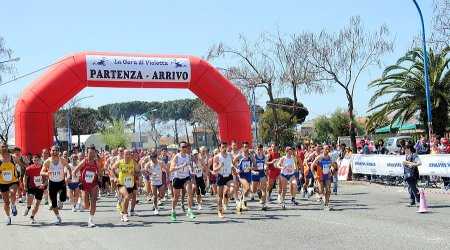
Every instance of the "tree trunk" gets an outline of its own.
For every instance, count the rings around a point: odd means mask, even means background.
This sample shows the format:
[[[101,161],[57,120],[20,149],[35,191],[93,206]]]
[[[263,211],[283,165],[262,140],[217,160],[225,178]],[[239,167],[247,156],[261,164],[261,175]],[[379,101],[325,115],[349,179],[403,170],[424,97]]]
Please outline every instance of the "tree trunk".
[[[137,132],[136,131],[136,115],[133,115],[133,133]]]
[[[174,132],[175,140],[175,144],[179,144],[178,132],[177,123],[177,119],[175,119],[174,122]]]
[[[187,122],[188,121],[184,120],[185,129],[186,137],[187,140],[186,140],[189,145],[190,143],[189,134],[188,133]]]
[[[272,105],[270,105],[273,113],[274,123],[274,129],[273,133],[274,137],[274,142],[277,146],[279,143],[279,130],[278,121],[279,123],[278,117],[277,110],[274,104],[274,99],[272,89],[272,84],[268,84],[267,92],[269,97],[269,100]]]
[[[81,145],[80,134],[77,134],[78,144],[78,148],[81,148]]]
[[[351,95],[347,90],[348,109],[350,120],[349,128],[351,144],[352,149],[353,153],[355,153],[357,152],[356,143],[356,134],[354,120],[354,112],[353,114],[354,108],[353,103],[353,99]]]

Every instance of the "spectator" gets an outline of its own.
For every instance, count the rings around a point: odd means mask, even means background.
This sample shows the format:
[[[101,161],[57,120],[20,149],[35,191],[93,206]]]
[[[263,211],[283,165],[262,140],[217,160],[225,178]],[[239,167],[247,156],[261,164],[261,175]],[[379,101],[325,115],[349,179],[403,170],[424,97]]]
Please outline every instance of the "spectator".
[[[403,161],[404,173],[404,178],[408,185],[408,190],[410,197],[410,206],[414,206],[416,202],[420,202],[420,198],[419,193],[417,186],[417,182],[419,178],[419,172],[418,168],[421,164],[420,160],[418,156],[415,152],[415,148],[414,148],[413,144],[407,144],[405,148],[405,161]]]
[[[363,140],[361,141],[362,145],[362,153],[365,154],[370,154],[369,142],[370,144],[369,140]]]
[[[417,154],[421,155],[422,154],[427,154],[429,150],[429,146],[424,136],[421,136],[420,138],[415,145],[415,149],[417,153]]]
[[[381,139],[379,139],[376,145],[376,154],[388,154],[388,151],[384,145],[384,141]]]
[[[406,143],[405,140],[400,140],[398,145],[396,146],[399,148],[398,153],[400,155],[405,155],[405,147]]]

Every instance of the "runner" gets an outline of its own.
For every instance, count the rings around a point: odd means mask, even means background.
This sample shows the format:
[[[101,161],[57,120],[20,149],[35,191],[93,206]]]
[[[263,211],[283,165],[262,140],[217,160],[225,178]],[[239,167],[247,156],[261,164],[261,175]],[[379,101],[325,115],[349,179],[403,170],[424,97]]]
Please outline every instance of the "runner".
[[[30,217],[30,223],[35,225],[35,215],[37,214],[43,195],[44,191],[46,188],[43,181],[41,174],[42,167],[39,155],[34,155],[32,160],[33,164],[27,167],[24,178],[24,188],[28,194],[27,201],[27,206],[22,215],[27,216],[35,199],[35,203]]]
[[[280,157],[280,155],[278,151],[278,146],[274,145],[276,144],[271,144],[271,146],[269,150],[268,159],[268,163],[267,161],[268,167],[268,174],[269,180],[267,189],[268,195],[268,196],[267,200],[270,201],[272,191],[275,186],[275,185],[279,178],[280,173],[280,169],[276,167],[275,166],[275,165]],[[278,194],[278,202],[281,203],[281,189],[279,189]]]
[[[144,190],[146,194],[146,200],[150,202],[151,201],[152,193],[152,185],[150,177],[152,176],[145,171],[143,171],[142,178],[143,176],[144,186]],[[144,170],[145,170],[145,166],[150,162],[150,154],[153,154],[151,153],[141,158],[139,162],[140,166],[144,166]]]
[[[124,158],[116,162],[113,166],[113,173],[117,181],[117,186],[120,194],[121,200],[119,208],[121,208],[121,221],[125,222],[129,222],[128,215],[128,206],[132,195],[135,188],[135,178],[139,173],[139,169],[137,165],[133,159],[130,150],[124,150]]]
[[[202,208],[202,202],[203,204],[202,198],[206,193],[206,186],[205,181],[206,173],[208,173],[207,165],[203,164],[199,158],[199,153],[197,150],[193,150],[192,153],[192,170],[193,170],[191,174],[194,181],[193,190],[195,190],[195,192],[197,200],[197,209],[200,211]]]
[[[81,205],[79,201],[80,194],[80,190],[79,185],[80,187],[79,177],[80,177],[79,173],[75,173],[74,170],[76,168],[80,161],[83,161],[84,157],[84,153],[79,153],[78,155],[76,154],[72,155],[72,160],[71,161],[66,168],[66,175],[67,183],[69,190],[69,199],[71,203],[72,207],[72,212],[81,211]]]
[[[220,153],[214,156],[213,165],[213,172],[218,174],[217,181],[218,188],[217,193],[218,201],[217,205],[218,211],[218,216],[223,219],[224,215],[224,211],[227,203],[227,199],[226,195],[228,188],[230,191],[230,193],[234,193],[235,183],[233,180],[233,174],[232,176],[233,168],[232,162],[233,160],[232,154],[227,152],[227,143],[223,141],[220,145]]]
[[[48,179],[44,178],[43,179],[44,183],[47,187],[44,191],[44,205],[48,205],[50,210],[51,210],[51,205],[49,205],[49,204],[48,197]],[[43,149],[41,153],[41,166],[49,157],[50,159],[50,153],[48,149]]]
[[[50,150],[51,157],[44,162],[41,172],[41,175],[49,179],[49,193],[51,204],[52,209],[56,217],[55,225],[59,225],[63,222],[59,213],[59,209],[62,209],[62,202],[66,201],[67,195],[66,186],[64,178],[65,174],[65,169],[68,163],[65,159],[62,159],[59,155],[59,151],[58,147],[54,146]],[[59,194],[61,204],[58,208],[57,195]]]
[[[316,177],[318,184],[319,189],[319,193],[324,195],[325,198],[324,209],[330,211],[331,209],[329,205],[329,201],[331,192],[331,181],[333,173],[333,169],[331,168],[332,160],[330,154],[330,149],[327,144],[324,148],[323,153],[316,158],[312,164],[312,166],[315,166],[317,170],[316,173],[317,173]]]
[[[295,200],[296,193],[297,187],[297,180],[295,177],[295,173],[297,170],[297,166],[295,158],[293,154],[293,149],[289,145],[286,149],[286,155],[281,158],[278,165],[281,171],[280,182],[280,186],[282,194],[281,195],[281,203],[282,209],[286,209],[285,202],[286,191],[288,184],[290,188],[291,200],[294,205],[299,205]]]
[[[247,204],[246,197],[248,197],[250,190],[251,177],[252,173],[251,172],[255,165],[254,160],[250,155],[249,150],[249,146],[247,142],[242,143],[242,156],[235,159],[235,163],[237,171],[239,174],[239,181],[241,184],[243,190],[237,202],[236,208],[239,213],[243,210],[247,210]]]
[[[16,168],[19,175],[19,184],[18,189],[16,194],[18,199],[19,203],[24,203],[26,200],[27,193],[24,190],[24,175],[28,164],[26,163],[26,159],[22,156],[21,149],[17,147],[16,146],[13,150],[13,158],[16,165]],[[15,205],[15,203],[12,204]]]
[[[139,164],[140,160],[138,152],[135,150],[134,150],[132,155],[132,159],[134,162],[134,163],[138,170],[138,175],[135,176],[135,183],[132,194],[131,193],[130,208],[130,216],[136,216],[135,209],[136,204],[140,201],[137,200],[137,194],[141,189],[141,174],[140,176],[141,165]]]
[[[88,221],[88,227],[93,227],[97,226],[93,222],[93,218],[95,214],[97,205],[97,196],[99,191],[100,169],[96,150],[95,146],[91,145],[88,149],[87,154],[87,158],[81,161],[74,170],[72,174],[76,174],[80,173],[81,186],[84,209],[90,209],[90,215]]]
[[[164,196],[164,188],[162,176],[164,171],[167,169],[167,165],[162,161],[158,161],[158,156],[156,152],[152,152],[150,156],[150,161],[145,164],[144,168],[144,172],[148,179],[151,180],[151,189],[153,196],[154,215],[159,215],[159,210],[158,205],[159,207],[158,199],[162,199]]]
[[[321,146],[319,145],[314,146],[312,144],[307,155],[305,155],[305,159],[306,165],[304,166],[304,170],[305,182],[304,187],[306,191],[304,191],[304,197],[310,198],[314,193],[314,183],[315,185],[314,168],[313,163],[316,158],[321,154]]]
[[[13,216],[17,216],[17,209],[15,205],[15,200],[19,182],[19,174],[17,171],[13,157],[10,155],[7,144],[2,144],[1,148],[0,169],[0,189],[2,196],[5,214],[7,215],[6,225],[11,225],[11,221],[10,210],[11,210]]]
[[[266,199],[267,180],[265,172],[266,158],[264,154],[263,145],[261,144],[259,145],[258,146],[257,151],[255,157],[255,163],[256,167],[252,172],[252,191],[253,193],[257,193],[259,198],[262,205],[262,210],[267,210]]]
[[[189,154],[188,156],[188,146],[186,142],[180,142],[180,153],[175,155],[171,162],[170,168],[170,172],[174,173],[173,187],[174,191],[174,196],[172,202],[172,211],[170,217],[172,221],[176,221],[176,214],[175,209],[183,189],[187,191],[188,197],[188,205],[187,216],[192,219],[195,219],[195,216],[192,210],[193,196],[191,179],[190,176],[190,172],[192,167]]]

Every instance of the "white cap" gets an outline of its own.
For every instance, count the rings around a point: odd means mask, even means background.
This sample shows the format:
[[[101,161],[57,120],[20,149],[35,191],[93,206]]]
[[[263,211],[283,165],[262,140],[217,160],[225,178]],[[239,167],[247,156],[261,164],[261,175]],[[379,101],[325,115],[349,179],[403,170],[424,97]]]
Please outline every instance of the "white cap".
[[[198,150],[194,149],[193,151],[192,149],[192,155],[198,154],[199,153]]]

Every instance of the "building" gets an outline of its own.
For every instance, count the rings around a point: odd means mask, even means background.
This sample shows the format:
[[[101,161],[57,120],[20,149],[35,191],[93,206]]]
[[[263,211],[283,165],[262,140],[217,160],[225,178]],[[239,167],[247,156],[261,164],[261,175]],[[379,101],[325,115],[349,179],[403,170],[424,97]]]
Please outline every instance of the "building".
[[[218,140],[215,133],[211,130],[203,127],[195,127],[192,132],[193,142],[193,148],[198,148],[202,146],[204,146],[210,149],[217,147],[217,144]]]

